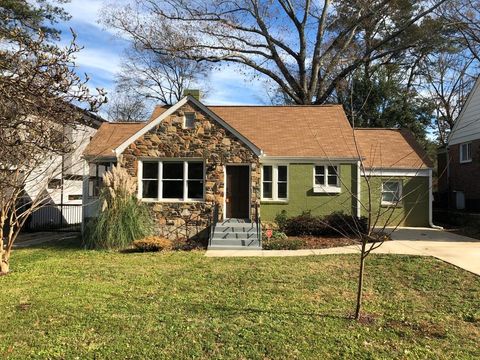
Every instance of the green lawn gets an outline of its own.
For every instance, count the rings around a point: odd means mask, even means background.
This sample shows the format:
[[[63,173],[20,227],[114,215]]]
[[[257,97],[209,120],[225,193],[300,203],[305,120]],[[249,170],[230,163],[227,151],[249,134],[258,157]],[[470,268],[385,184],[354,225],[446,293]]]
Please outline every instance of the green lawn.
[[[373,321],[362,325],[347,318],[354,308],[357,260],[356,256],[335,256],[280,258],[205,258],[202,252],[158,254],[148,253],[123,253],[86,251],[73,247],[56,248],[46,246],[42,248],[19,250],[13,254],[12,275],[0,277],[3,307],[0,313],[0,357],[22,358],[204,358],[268,359],[379,358],[432,358],[455,359],[480,357],[480,278],[434,259],[402,256],[372,255],[367,261],[365,309]]]

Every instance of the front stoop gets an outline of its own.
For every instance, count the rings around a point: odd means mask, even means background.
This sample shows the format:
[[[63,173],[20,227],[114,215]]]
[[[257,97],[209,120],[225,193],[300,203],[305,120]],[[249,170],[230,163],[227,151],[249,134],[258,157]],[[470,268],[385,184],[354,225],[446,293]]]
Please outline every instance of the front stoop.
[[[208,249],[222,250],[220,249],[229,250],[261,250],[261,243],[258,237],[257,224],[249,220],[237,219],[227,219],[216,224],[213,235],[209,243]]]

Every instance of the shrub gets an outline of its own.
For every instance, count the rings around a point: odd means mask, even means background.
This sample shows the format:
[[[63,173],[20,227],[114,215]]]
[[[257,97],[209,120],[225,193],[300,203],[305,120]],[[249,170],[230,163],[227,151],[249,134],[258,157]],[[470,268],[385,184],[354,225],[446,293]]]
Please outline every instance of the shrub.
[[[356,236],[367,232],[367,223],[366,218],[358,218],[354,216],[345,214],[341,212],[336,212],[324,217],[312,216],[310,212],[304,212],[303,214],[298,216],[287,219],[285,226],[285,233],[290,236],[311,236],[352,235]]]
[[[287,212],[284,210],[281,211],[281,212],[277,214],[275,218],[275,222],[278,226],[278,229],[282,231],[285,231],[286,225],[288,219]]]
[[[305,240],[300,238],[287,238],[289,237],[281,238],[273,238],[263,241],[263,249],[268,250],[295,250],[300,249],[305,247]]]
[[[133,241],[133,245],[137,250],[147,252],[166,251],[171,250],[173,246],[172,241],[162,237],[154,236],[149,236],[144,238]]]
[[[85,237],[85,243],[88,248],[107,249],[119,249],[129,247],[134,240],[143,238],[152,234],[154,227],[153,217],[145,204],[140,202],[135,196],[135,182],[122,167],[116,166],[112,170],[104,175],[104,187],[101,192],[99,200],[101,207],[98,217],[91,220],[87,226]]]
[[[298,216],[287,219],[285,223],[285,233],[289,236],[300,236],[311,235],[316,236],[325,234],[326,230],[326,226],[321,219],[322,218],[312,216],[310,212],[305,212]]]
[[[340,235],[354,235],[358,236],[367,233],[367,221],[366,217],[358,218],[355,216],[349,215],[342,212],[335,212],[331,214],[324,217],[323,220],[327,226],[326,233],[325,235],[339,234]]]

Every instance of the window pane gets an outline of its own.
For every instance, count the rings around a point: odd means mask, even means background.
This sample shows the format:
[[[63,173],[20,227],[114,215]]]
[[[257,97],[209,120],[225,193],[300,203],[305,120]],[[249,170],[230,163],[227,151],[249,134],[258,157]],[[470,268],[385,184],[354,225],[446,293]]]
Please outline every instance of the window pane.
[[[183,198],[183,181],[163,181],[163,192],[162,197],[168,199],[176,199]]]
[[[396,201],[395,198],[394,193],[388,192],[386,192],[382,194],[382,202],[394,203]]]
[[[325,171],[325,170],[324,166],[315,166],[315,174],[318,175],[324,175]]]
[[[323,185],[325,184],[325,180],[324,175],[319,175],[315,176],[315,184],[318,185]]]
[[[339,185],[338,184],[337,167],[335,166],[329,166],[328,169],[328,185],[335,186]]]
[[[188,198],[193,199],[199,199],[203,198],[203,181],[195,180],[189,180],[188,183]]]
[[[89,176],[96,176],[97,166],[97,164],[95,163],[90,163],[89,166]]]
[[[158,179],[158,166],[159,166],[158,162],[144,162],[143,164],[143,168],[142,175],[143,179]]]
[[[163,165],[163,179],[183,179],[183,162],[164,162]]]
[[[143,180],[142,183],[143,185],[142,198],[157,198],[158,196],[158,180]]]
[[[263,180],[266,181],[272,181],[272,166],[263,166]]]
[[[278,198],[282,198],[283,199],[287,198],[287,183],[283,182],[284,183],[278,183]]]
[[[201,162],[189,162],[188,165],[188,179],[197,179],[202,180],[203,178],[203,163]]]
[[[399,188],[399,183],[397,182],[384,182],[383,185],[383,190],[385,191],[394,192],[398,192]]]
[[[195,117],[195,113],[186,113],[185,116],[185,127],[188,128],[192,128],[194,127]]]
[[[287,166],[278,166],[278,181],[287,181]]]
[[[263,198],[272,198],[272,183],[264,182],[263,185]]]

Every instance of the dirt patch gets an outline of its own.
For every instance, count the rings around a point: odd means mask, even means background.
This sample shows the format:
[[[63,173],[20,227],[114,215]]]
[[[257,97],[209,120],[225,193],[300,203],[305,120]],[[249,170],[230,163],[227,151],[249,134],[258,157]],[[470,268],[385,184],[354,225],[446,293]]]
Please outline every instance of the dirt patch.
[[[296,237],[292,236],[288,239],[301,239],[304,245],[303,248],[306,249],[321,249],[328,248],[345,246],[359,244],[356,240],[344,237],[328,237],[312,236],[308,236]]]

